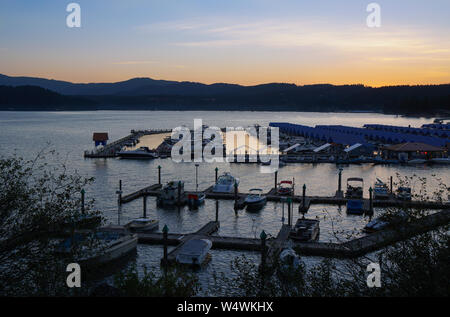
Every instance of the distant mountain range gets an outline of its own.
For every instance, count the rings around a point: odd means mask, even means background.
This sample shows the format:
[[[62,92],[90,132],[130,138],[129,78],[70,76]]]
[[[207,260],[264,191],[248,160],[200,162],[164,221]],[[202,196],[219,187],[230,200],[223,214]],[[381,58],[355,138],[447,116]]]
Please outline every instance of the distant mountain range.
[[[273,83],[251,86],[221,83],[208,85],[200,83],[159,80],[148,78],[135,78],[125,81],[113,83],[78,83],[30,77],[12,77],[0,74],[0,110],[96,110],[100,109],[129,110],[244,110],[285,111],[366,111],[418,115],[450,115],[450,84],[442,85],[394,86],[375,88],[359,85],[337,85],[323,84],[298,86],[293,84]]]

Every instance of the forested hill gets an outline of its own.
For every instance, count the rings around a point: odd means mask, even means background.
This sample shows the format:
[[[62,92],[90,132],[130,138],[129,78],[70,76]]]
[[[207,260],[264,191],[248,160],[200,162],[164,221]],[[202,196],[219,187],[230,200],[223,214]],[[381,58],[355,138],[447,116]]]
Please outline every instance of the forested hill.
[[[170,82],[171,84],[159,90],[154,87],[133,88],[134,93],[121,91],[115,94],[94,94],[80,95],[64,95],[38,86],[0,86],[0,110],[159,110],[227,110],[282,111],[357,111],[380,112],[395,114],[420,115],[450,115],[450,85],[394,86],[375,88],[359,85],[344,85],[338,86],[326,84],[298,86],[291,84],[269,84],[254,86],[245,86],[222,84],[210,85],[176,82]]]

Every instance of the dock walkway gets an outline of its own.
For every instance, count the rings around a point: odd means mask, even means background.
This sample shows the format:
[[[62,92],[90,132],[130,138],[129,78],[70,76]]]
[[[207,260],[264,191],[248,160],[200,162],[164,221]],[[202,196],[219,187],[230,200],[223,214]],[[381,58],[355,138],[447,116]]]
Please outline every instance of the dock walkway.
[[[412,208],[435,209],[450,209],[450,204],[444,202],[422,201],[404,201],[393,198],[383,200],[373,200],[373,207],[391,207]],[[335,196],[305,196],[305,207],[306,205],[308,210],[310,205],[315,204],[340,205],[338,206],[347,205],[347,200],[349,199]],[[123,205],[143,196],[159,196],[161,185],[155,184],[132,193],[121,198],[121,202]],[[193,194],[204,193],[207,199],[228,200],[235,200],[235,193],[218,193],[212,192],[212,186],[204,191],[197,192],[191,191],[186,191],[186,195]],[[301,195],[283,196],[274,194],[272,189],[266,196],[268,201],[273,201],[277,202],[281,201],[287,197],[291,198],[293,203],[299,203],[302,207],[303,196]],[[242,202],[249,193],[238,193],[238,202]],[[370,200],[366,198],[363,199],[364,208],[368,211]]]
[[[275,239],[270,239],[267,241],[268,253],[268,261],[275,259],[280,251],[285,247],[288,241],[297,252],[301,255],[307,255],[342,258],[354,258],[375,251],[399,241],[404,240],[447,224],[450,222],[450,210],[443,210],[418,220],[398,226],[394,229],[390,229],[371,234],[342,243],[320,242],[301,242],[289,240],[289,225],[283,225]],[[261,251],[261,240],[253,238],[232,237],[213,235],[219,228],[219,222],[211,221],[194,233],[182,234],[168,234],[167,245],[178,246],[169,254],[169,261],[175,259],[180,246],[187,241],[194,238],[199,239],[207,239],[211,240],[213,249],[220,249],[254,251]],[[145,244],[164,244],[163,233],[138,233],[138,242]],[[123,226],[111,226],[112,230],[123,230]]]

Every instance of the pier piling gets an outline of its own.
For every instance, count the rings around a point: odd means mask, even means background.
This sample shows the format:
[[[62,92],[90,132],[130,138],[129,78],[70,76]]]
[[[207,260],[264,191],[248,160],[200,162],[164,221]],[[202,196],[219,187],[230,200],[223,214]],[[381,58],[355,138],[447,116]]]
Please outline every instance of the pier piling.
[[[162,166],[158,165],[158,184],[161,185],[161,167]]]
[[[393,191],[393,178],[394,177],[390,176],[390,192],[392,195]]]
[[[371,186],[369,189],[369,213],[372,214],[373,214],[373,190]]]
[[[277,185],[278,171],[275,171],[274,176],[274,184],[275,182],[274,187],[276,191],[277,189]]]
[[[288,211],[288,225],[291,226],[291,205],[292,201],[290,197],[287,199]]]
[[[263,230],[260,235],[261,241],[261,267],[260,265],[261,272],[263,272],[264,274],[266,267],[266,241],[267,235],[264,230]]]
[[[85,191],[83,188],[81,191],[81,210],[83,214],[85,210]]]
[[[218,222],[218,218],[219,208],[219,202],[220,201],[216,200],[216,216],[215,221]]]
[[[218,177],[218,167],[216,167],[215,170],[215,183],[217,183]]]
[[[163,256],[163,261],[164,273],[167,274],[168,256],[167,247],[168,243],[168,228],[166,224],[163,228],[163,247],[164,251]]]
[[[143,218],[147,218],[147,196],[143,196]]]

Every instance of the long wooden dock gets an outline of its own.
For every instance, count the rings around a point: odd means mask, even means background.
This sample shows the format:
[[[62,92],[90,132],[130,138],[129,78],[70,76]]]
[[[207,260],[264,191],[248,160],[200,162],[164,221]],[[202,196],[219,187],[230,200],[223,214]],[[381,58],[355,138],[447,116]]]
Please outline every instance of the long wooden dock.
[[[282,226],[276,238],[267,240],[268,254],[267,260],[272,261],[276,258],[281,250],[287,245],[288,241],[300,255],[307,255],[342,258],[354,258],[377,250],[394,243],[437,228],[441,226],[446,225],[450,222],[450,210],[447,209],[424,217],[418,220],[397,226],[393,229],[385,230],[341,243],[313,242],[301,242],[289,240],[289,232],[290,228],[287,224]],[[261,251],[261,240],[253,238],[232,237],[211,235],[219,229],[219,223],[214,221],[208,223],[195,233],[181,234],[168,234],[167,245],[177,246],[169,255],[169,261],[173,261],[182,244],[191,239],[209,239],[212,243],[212,249],[220,249],[254,251]],[[138,242],[145,244],[164,244],[163,233],[138,233]],[[121,226],[110,226],[111,230],[126,230]]]
[[[372,200],[373,207],[390,207],[411,208],[434,209],[450,209],[450,203],[427,201],[403,201],[391,197],[390,199],[382,200]],[[309,210],[309,206],[313,204],[340,205],[338,206],[346,205],[348,200],[347,198],[332,196],[305,196],[305,205]],[[143,196],[158,196],[160,193],[161,185],[155,184],[132,193],[121,198],[121,202],[123,205]],[[186,192],[186,194],[193,194],[204,193],[207,199],[228,200],[235,200],[235,193],[216,193],[212,191],[212,186],[204,191],[198,192]],[[274,194],[273,188],[266,195],[268,201],[280,202],[287,197],[291,199],[293,203],[299,203],[302,207],[303,196],[301,195],[283,196]],[[238,193],[238,201],[242,201],[249,193]],[[369,208],[369,199],[365,198],[363,200],[364,207],[367,211]]]

